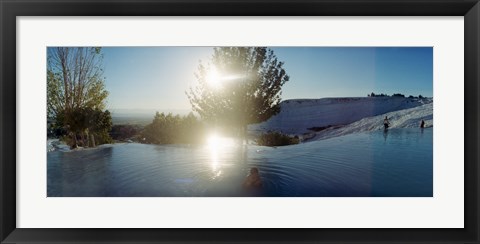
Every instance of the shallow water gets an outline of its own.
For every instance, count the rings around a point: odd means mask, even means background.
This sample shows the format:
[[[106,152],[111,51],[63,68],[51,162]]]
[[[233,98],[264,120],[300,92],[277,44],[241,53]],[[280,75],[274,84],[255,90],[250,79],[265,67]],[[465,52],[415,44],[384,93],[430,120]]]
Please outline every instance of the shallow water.
[[[102,146],[98,148],[67,152],[55,151],[47,153],[47,196],[108,197],[112,196],[129,197],[217,196],[221,197],[240,196],[328,197],[376,196],[385,197],[415,197],[419,196],[431,197],[433,193],[433,129],[414,129],[392,129],[387,132],[379,131],[356,134],[296,145],[273,148],[249,145],[244,147],[233,141],[225,141],[214,145],[197,146],[175,145],[162,146],[131,143]],[[251,167],[258,167],[263,183],[263,188],[251,190],[242,188],[242,184]]]

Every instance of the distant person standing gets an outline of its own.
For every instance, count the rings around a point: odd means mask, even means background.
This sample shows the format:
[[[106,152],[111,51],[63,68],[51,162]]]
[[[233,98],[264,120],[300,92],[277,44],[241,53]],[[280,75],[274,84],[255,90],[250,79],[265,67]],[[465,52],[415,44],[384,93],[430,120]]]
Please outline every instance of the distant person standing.
[[[420,128],[424,128],[425,127],[425,123],[423,119],[421,121]]]
[[[389,128],[390,124],[389,120],[387,116],[385,116],[384,123],[384,128],[385,130]]]

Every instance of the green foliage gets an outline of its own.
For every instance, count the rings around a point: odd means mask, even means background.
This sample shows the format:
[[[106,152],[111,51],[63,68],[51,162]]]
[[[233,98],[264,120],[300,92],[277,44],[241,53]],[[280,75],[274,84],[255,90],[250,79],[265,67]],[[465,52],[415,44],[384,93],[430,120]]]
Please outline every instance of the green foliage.
[[[157,112],[151,124],[148,124],[141,133],[142,140],[146,143],[159,144],[193,144],[202,142],[202,141],[205,136],[205,129],[203,124],[191,113],[186,116],[174,115],[170,113],[167,115]]]
[[[256,141],[258,145],[265,146],[283,146],[287,145],[298,144],[300,141],[298,137],[298,136],[293,137],[277,132],[267,132],[269,133],[265,133],[258,137]]]
[[[109,134],[112,126],[112,118],[110,113],[108,110],[104,111],[98,110],[100,109],[96,109],[86,108],[87,116],[87,120],[88,128],[86,128],[90,134],[90,140],[92,140],[92,135],[97,145],[103,144],[112,143],[113,141]]]
[[[103,110],[105,107],[105,100],[108,95],[104,83],[101,48],[93,47],[58,47],[47,49],[47,105],[49,115],[54,116],[63,110],[75,109],[85,107]]]
[[[96,146],[97,145],[105,144],[109,144],[113,143],[113,141],[111,137],[107,131],[103,131],[96,133],[93,138],[95,139]],[[90,143],[92,143],[92,137],[90,137]]]
[[[108,93],[105,88],[102,63],[103,57],[100,47],[56,47],[47,49],[47,119],[55,122],[52,131],[59,131],[63,132],[66,139],[71,147],[82,146],[94,146],[99,144],[108,143],[112,141],[108,133],[112,125],[111,116],[109,111],[103,111],[105,107],[105,103]]]
[[[199,85],[186,92],[194,112],[198,113],[202,119],[214,125],[223,125],[236,127],[245,130],[247,124],[263,122],[280,111],[281,93],[281,87],[288,81],[289,77],[283,67],[284,63],[279,61],[273,51],[264,47],[220,47],[215,49],[210,63],[206,65],[200,63],[196,77]],[[210,83],[211,73],[216,70],[219,83],[216,88]]]
[[[103,112],[102,110],[85,107],[67,111],[65,110],[58,114],[56,118],[56,125],[62,128],[65,128],[67,132],[64,137],[71,137],[65,142],[73,148],[80,146],[88,146],[93,147],[101,144],[112,143],[112,140],[109,134],[112,126],[112,120],[110,112],[107,110]]]

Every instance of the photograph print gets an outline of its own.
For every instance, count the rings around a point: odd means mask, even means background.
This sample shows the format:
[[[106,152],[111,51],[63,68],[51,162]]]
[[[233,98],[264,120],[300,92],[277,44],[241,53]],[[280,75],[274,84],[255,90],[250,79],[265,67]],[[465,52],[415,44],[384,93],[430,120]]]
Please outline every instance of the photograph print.
[[[433,47],[256,47],[252,46],[184,47],[78,47],[52,46],[46,48],[47,108],[46,114],[47,152],[47,197],[433,197]]]

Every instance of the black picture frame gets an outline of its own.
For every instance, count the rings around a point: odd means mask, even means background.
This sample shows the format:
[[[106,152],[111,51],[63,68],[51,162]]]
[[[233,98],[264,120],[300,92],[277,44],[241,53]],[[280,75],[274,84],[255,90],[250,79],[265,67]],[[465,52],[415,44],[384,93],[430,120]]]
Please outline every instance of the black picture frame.
[[[479,218],[479,190],[478,143],[479,133],[478,128],[480,65],[480,4],[478,0],[413,0],[409,1],[395,0],[301,0],[297,1],[289,0],[167,0],[112,0],[87,1],[71,0],[58,1],[54,0],[1,0],[0,5],[1,26],[0,105],[1,119],[0,136],[1,176],[0,187],[1,191],[0,212],[0,243],[192,243],[352,243],[359,242],[370,243],[374,242],[399,243],[411,242],[422,243],[480,243]],[[16,97],[16,16],[161,16],[207,16],[211,15],[232,16],[430,16],[464,16],[465,60],[465,121],[464,161],[465,175],[465,228],[449,229],[30,229],[16,228]]]

